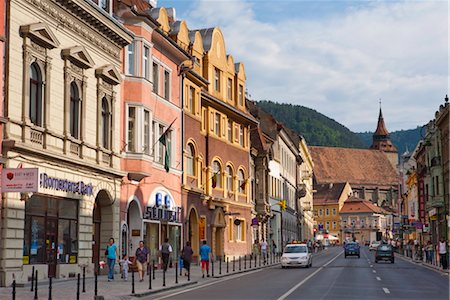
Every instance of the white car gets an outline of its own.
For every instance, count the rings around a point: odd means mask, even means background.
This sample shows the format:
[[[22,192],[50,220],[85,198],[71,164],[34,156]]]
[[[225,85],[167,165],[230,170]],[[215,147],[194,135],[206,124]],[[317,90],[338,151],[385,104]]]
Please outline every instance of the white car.
[[[281,264],[282,268],[290,267],[303,266],[308,268],[312,266],[312,254],[306,244],[288,244],[284,249],[281,259]]]
[[[369,246],[369,250],[372,251],[372,250],[376,250],[381,243],[379,242],[381,241],[372,241]]]

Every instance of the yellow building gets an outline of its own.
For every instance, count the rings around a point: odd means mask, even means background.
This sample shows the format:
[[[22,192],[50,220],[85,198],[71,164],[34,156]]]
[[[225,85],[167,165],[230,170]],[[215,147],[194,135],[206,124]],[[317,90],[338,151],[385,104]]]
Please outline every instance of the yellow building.
[[[324,184],[315,186],[314,203],[314,211],[316,227],[318,229],[317,234],[322,233],[327,233],[335,237],[342,242],[339,211],[342,209],[345,199],[346,201],[353,191],[348,183],[337,183],[331,184]]]

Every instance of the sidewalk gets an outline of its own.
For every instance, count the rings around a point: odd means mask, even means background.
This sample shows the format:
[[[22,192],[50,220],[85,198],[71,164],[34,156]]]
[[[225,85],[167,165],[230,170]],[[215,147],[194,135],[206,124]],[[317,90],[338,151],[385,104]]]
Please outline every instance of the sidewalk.
[[[277,263],[263,265],[262,261],[260,267],[258,259],[256,268],[253,260],[250,268],[248,259],[244,269],[244,260],[241,260],[241,267],[239,271],[239,262],[236,260],[233,273],[233,265],[230,261],[228,267],[228,273],[226,263],[222,263],[220,271],[218,262],[214,262],[214,276],[202,278],[201,269],[198,265],[191,266],[191,272],[190,281],[188,281],[188,277],[184,275],[185,269],[180,277],[178,269],[178,283],[176,283],[175,268],[168,269],[166,275],[165,286],[163,286],[163,274],[162,270],[155,270],[155,280],[151,279],[152,289],[149,289],[149,276],[146,275],[143,282],[139,282],[139,278],[137,273],[135,273],[135,293],[132,294],[132,276],[131,272],[127,282],[120,278],[120,274],[115,274],[115,280],[109,283],[106,276],[98,276],[97,293],[98,299],[113,300],[122,300],[145,296],[150,294],[172,289],[208,282],[222,277],[269,267],[279,264]],[[61,299],[68,300],[77,299],[77,279],[66,279],[64,280],[53,280],[52,285],[52,299]],[[86,293],[82,293],[82,278],[80,281],[80,295],[79,299],[94,299],[94,277],[86,277],[85,284]],[[16,300],[25,300],[34,299],[35,291],[30,291],[32,284],[28,284],[23,287],[16,287]],[[49,291],[49,281],[38,282],[38,299],[48,299]],[[12,287],[0,288],[0,299],[12,299]],[[210,275],[212,275],[212,265],[210,265]]]
[[[425,267],[442,273],[443,274],[449,274],[449,270],[444,270],[437,265],[424,262],[423,260],[416,260],[404,255],[397,252],[396,251],[396,255],[397,255],[405,260],[418,264],[420,264]]]

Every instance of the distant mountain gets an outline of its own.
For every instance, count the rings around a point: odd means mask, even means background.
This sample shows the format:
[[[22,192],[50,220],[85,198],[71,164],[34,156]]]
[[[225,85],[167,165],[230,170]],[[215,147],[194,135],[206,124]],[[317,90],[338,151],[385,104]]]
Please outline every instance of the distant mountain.
[[[327,146],[357,148],[367,148],[371,145],[373,132],[354,133],[341,124],[330,118],[312,109],[302,106],[282,103],[278,103],[271,101],[264,100],[257,103],[262,109],[271,114],[279,121],[303,136],[309,145],[318,146]],[[400,154],[404,153],[407,147],[412,152],[420,139],[421,126],[415,129],[390,132],[391,139]]]

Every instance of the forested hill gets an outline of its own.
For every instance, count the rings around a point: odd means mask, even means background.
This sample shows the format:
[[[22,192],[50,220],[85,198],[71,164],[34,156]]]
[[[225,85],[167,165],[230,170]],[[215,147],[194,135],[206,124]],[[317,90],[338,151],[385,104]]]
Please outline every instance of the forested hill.
[[[350,147],[353,148],[365,148],[365,145],[358,135],[357,135],[344,126],[332,119],[312,109],[298,105],[284,104],[264,100],[257,102],[257,105],[267,112],[271,114],[279,121],[303,136],[306,140],[308,145],[321,146]]]
[[[278,103],[264,100],[257,103],[262,109],[271,114],[279,121],[303,136],[309,145],[318,146],[328,146],[358,148],[367,148],[371,145],[373,132],[355,133],[351,131],[343,125],[312,109],[297,105]],[[407,147],[412,152],[420,138],[420,126],[415,129],[390,132],[391,140],[397,148],[400,155],[405,152]],[[390,124],[386,124],[388,128]]]

